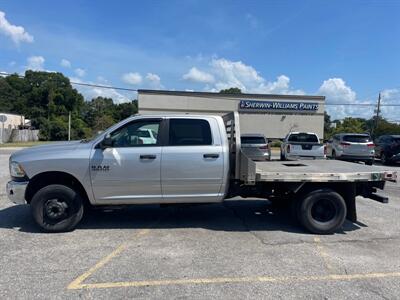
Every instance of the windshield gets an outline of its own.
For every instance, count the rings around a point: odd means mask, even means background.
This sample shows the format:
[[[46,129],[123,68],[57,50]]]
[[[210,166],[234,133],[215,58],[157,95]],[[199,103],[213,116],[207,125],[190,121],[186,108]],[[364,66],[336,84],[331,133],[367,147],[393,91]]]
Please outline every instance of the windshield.
[[[149,131],[145,130],[141,130],[137,131],[137,136],[140,137],[148,138],[151,137]]]
[[[313,143],[317,143],[319,142],[318,138],[315,134],[301,133],[297,133],[295,134],[291,134],[289,137],[288,141],[291,142],[302,142]]]
[[[244,144],[265,144],[267,143],[265,138],[264,137],[260,137],[252,136],[254,137],[248,136],[244,137],[243,135],[241,138],[241,143]]]
[[[366,143],[371,141],[371,140],[370,136],[366,135],[346,135],[343,137],[343,141],[351,142],[356,143]]]

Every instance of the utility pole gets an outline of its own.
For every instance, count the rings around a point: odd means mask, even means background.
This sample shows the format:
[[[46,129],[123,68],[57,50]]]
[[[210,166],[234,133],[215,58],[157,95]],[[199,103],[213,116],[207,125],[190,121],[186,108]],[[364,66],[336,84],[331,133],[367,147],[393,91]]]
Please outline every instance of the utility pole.
[[[71,135],[71,110],[69,113],[68,128],[68,141],[70,141]]]
[[[375,136],[376,131],[378,127],[379,117],[380,112],[381,98],[381,93],[379,93],[377,107],[376,111],[375,124],[373,133]]]

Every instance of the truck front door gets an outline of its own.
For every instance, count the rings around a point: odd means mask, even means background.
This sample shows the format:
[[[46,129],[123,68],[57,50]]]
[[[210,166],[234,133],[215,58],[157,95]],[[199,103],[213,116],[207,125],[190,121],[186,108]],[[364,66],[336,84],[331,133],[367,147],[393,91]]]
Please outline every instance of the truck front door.
[[[224,179],[224,162],[222,146],[217,123],[215,119],[209,118],[199,119],[189,118],[170,118],[168,128],[168,136],[166,144],[162,150],[161,177],[163,197],[163,201],[175,203],[184,202],[212,202],[221,200],[225,192],[220,190]]]
[[[104,149],[98,147],[93,149],[90,161],[90,173],[93,193],[97,203],[113,204],[157,203],[162,200],[160,171],[161,163],[161,146],[159,133],[162,121],[161,119],[142,119],[135,120],[115,130],[110,134],[111,142],[111,146]]]

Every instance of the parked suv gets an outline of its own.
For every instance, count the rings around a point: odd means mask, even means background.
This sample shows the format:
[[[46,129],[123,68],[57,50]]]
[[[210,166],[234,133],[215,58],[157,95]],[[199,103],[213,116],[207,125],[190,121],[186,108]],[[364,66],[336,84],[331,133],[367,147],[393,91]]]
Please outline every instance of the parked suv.
[[[335,135],[327,142],[326,147],[327,157],[334,159],[346,160],[349,161],[364,162],[368,165],[372,165],[374,161],[374,157],[375,153],[374,147],[375,147],[369,134],[340,133]]]
[[[380,158],[382,163],[386,165],[392,163],[399,162],[400,160],[400,135],[384,135],[379,137],[376,141],[375,152],[376,157]]]
[[[262,134],[245,134],[241,136],[241,144],[242,150],[250,159],[255,160],[271,160],[271,151],[268,139]]]
[[[305,132],[290,132],[284,139],[281,148],[281,160],[296,159],[321,159],[325,158],[325,152],[324,145],[319,142],[319,138],[315,133]]]

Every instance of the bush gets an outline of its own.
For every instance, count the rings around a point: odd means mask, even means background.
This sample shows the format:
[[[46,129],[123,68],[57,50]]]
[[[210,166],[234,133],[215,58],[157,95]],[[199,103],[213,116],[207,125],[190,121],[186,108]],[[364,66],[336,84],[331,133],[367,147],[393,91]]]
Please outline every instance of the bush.
[[[278,140],[274,140],[270,142],[270,146],[272,147],[279,148],[281,147],[282,141]]]

